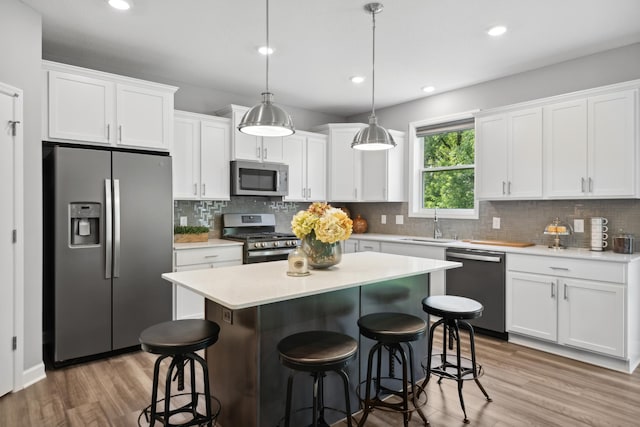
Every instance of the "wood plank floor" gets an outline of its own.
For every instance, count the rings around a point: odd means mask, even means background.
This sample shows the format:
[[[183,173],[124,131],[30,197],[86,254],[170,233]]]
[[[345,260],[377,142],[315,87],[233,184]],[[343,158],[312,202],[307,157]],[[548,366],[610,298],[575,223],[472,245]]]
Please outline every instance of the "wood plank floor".
[[[481,381],[494,402],[487,402],[473,381],[465,383],[464,394],[471,426],[560,426],[564,427],[581,426],[640,426],[640,369],[631,375],[600,368],[486,337],[477,336],[477,355],[486,372]],[[49,426],[136,426],[140,409],[148,405],[152,381],[152,373],[155,356],[144,352],[137,352],[47,372],[47,378],[19,392],[0,397],[0,427]],[[443,381],[440,386],[433,379],[428,386],[428,403],[424,409],[432,427],[464,426],[454,381]],[[376,410],[368,419],[367,426],[375,427],[402,426],[402,416]],[[419,417],[415,416],[409,425],[420,426]],[[347,423],[341,422],[334,427],[344,427]]]

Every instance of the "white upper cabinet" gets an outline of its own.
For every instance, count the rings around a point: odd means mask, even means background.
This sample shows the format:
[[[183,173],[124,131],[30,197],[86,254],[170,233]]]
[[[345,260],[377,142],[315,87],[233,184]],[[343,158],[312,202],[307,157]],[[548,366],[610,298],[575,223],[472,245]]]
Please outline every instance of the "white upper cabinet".
[[[482,199],[498,200],[503,199],[534,199],[542,197],[542,108],[533,108],[476,118],[476,157],[478,188],[478,197]]]
[[[326,135],[298,131],[293,135],[284,137],[284,160],[289,166],[289,193],[283,200],[290,201],[326,201],[327,139]]]
[[[176,111],[175,118],[175,131],[173,155],[173,189],[174,199],[183,200],[230,200],[230,119],[185,112]]]
[[[328,161],[327,176],[328,190],[327,199],[331,201],[344,202],[360,201],[362,197],[362,151],[351,149],[351,142],[358,131],[366,125],[353,124],[328,124],[315,128],[315,130],[328,136]]]
[[[241,132],[237,129],[244,115],[249,109],[248,107],[232,105],[216,112],[217,115],[232,119],[232,160],[249,160],[263,162],[275,162],[280,163],[284,162],[283,137],[262,137],[245,134]]]
[[[43,133],[43,139],[54,141],[93,144],[159,151],[170,151],[173,134],[173,110],[175,87],[95,71],[51,62],[43,61],[45,76],[45,101]]]
[[[627,198],[636,196],[636,136],[637,94],[637,89],[613,92],[549,105],[544,108],[545,196],[551,198],[583,198],[588,197],[611,198]]]
[[[376,151],[363,151],[361,155],[362,157],[362,201],[376,201],[399,202],[407,201],[407,195],[406,186],[407,178],[405,173],[406,167],[405,159],[406,143],[405,133],[393,130],[389,130],[397,145],[397,146],[388,150]]]

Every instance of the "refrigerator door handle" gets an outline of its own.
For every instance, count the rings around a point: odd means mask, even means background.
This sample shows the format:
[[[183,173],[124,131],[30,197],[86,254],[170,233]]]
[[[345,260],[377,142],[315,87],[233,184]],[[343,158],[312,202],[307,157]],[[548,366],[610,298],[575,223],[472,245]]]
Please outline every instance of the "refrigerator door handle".
[[[111,179],[105,179],[105,250],[105,279],[111,279],[112,252],[112,204],[111,183]]]
[[[119,179],[114,179],[114,218],[113,222],[114,232],[114,253],[113,274],[114,278],[119,277],[120,271],[120,242],[121,244],[120,235],[120,192]]]

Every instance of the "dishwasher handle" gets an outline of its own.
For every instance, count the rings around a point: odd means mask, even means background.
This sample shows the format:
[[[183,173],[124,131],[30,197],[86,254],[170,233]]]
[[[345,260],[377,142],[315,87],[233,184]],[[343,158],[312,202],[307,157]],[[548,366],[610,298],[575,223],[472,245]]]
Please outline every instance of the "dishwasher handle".
[[[456,259],[471,260],[487,262],[500,263],[501,261],[501,257],[497,256],[482,255],[472,254],[447,252],[446,255],[447,260],[451,259],[449,258]]]

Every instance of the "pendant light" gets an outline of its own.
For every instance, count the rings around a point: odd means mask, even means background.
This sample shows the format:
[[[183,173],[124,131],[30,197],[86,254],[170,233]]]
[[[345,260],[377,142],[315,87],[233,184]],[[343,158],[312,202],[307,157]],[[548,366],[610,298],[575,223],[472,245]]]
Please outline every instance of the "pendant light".
[[[243,133],[258,136],[287,136],[293,134],[295,131],[292,120],[288,113],[278,106],[273,103],[273,95],[269,90],[269,54],[266,55],[266,90],[261,94],[263,98],[262,102],[256,105],[246,112],[238,126],[238,130]],[[266,41],[267,53],[269,49],[269,0],[266,0]]]
[[[378,125],[375,113],[375,22],[375,15],[383,10],[383,5],[380,3],[370,3],[365,5],[365,9],[372,14],[373,27],[372,86],[372,111],[369,117],[369,125],[361,130],[356,134],[350,148],[369,151],[378,150],[384,150],[394,148],[396,144],[392,137],[386,129]]]

